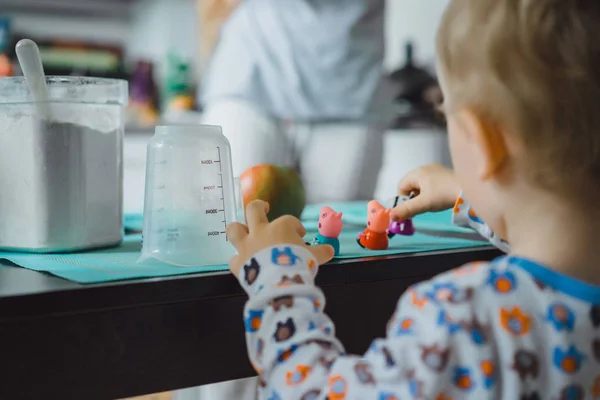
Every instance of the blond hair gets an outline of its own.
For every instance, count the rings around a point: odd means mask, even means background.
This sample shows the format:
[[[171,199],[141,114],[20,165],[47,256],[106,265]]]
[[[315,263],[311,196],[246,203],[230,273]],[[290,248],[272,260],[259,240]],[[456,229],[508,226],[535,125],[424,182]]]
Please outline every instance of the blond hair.
[[[525,166],[524,170],[536,183],[554,191],[600,192],[600,0],[451,0],[443,17],[437,39],[437,48],[448,111],[469,108],[490,121],[517,135],[526,150],[526,160],[516,160]]]

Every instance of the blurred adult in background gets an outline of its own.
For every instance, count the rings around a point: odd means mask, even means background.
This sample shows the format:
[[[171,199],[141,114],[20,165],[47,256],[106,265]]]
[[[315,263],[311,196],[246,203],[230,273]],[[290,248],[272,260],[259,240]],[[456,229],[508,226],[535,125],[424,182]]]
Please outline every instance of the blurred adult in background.
[[[297,167],[305,184],[308,202],[372,199],[381,163],[383,133],[388,122],[394,91],[381,77],[384,52],[384,0],[199,0],[201,5],[204,47],[202,59],[207,61],[198,101],[204,108],[203,123],[220,125],[231,144],[234,174],[238,176],[247,168],[260,163],[285,164]]]
[[[305,185],[308,202],[315,202],[372,199],[381,163],[384,132],[390,117],[389,111],[395,92],[384,80],[382,73],[384,52],[384,0],[198,0],[201,17],[201,61],[207,61],[202,70],[204,76],[198,102],[204,107],[203,123],[221,126],[231,145],[234,175],[238,176],[247,168],[262,163],[293,165],[299,169]],[[257,378],[205,386],[200,389],[200,399],[255,399]]]

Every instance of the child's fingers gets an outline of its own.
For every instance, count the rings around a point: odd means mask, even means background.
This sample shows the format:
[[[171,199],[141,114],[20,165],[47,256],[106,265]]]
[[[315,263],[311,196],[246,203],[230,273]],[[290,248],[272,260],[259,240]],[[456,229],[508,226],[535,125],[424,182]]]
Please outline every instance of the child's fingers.
[[[421,195],[400,204],[392,210],[391,215],[392,220],[396,221],[400,221],[413,218],[417,215],[430,211],[431,208],[426,196]]]
[[[331,260],[334,256],[334,250],[332,246],[328,245],[318,245],[314,246],[310,246],[309,249],[313,255],[316,259],[318,264],[321,265]]]
[[[240,223],[235,222],[228,225],[226,229],[227,236],[230,242],[235,246],[239,244],[241,240],[247,236],[249,232],[248,227]]]
[[[398,185],[398,194],[401,195],[408,196],[411,192],[415,192],[417,195],[420,191],[420,182],[419,177],[417,171],[419,170],[415,170],[406,174],[400,181]]]
[[[246,208],[246,219],[248,226],[249,232],[255,229],[259,226],[268,224],[267,214],[269,210],[269,205],[267,202],[260,200],[254,200],[248,204]]]
[[[283,226],[290,226],[294,228],[294,229],[300,237],[304,237],[306,234],[306,230],[305,228],[299,219],[290,215],[285,215],[273,221],[273,225],[278,227]]]

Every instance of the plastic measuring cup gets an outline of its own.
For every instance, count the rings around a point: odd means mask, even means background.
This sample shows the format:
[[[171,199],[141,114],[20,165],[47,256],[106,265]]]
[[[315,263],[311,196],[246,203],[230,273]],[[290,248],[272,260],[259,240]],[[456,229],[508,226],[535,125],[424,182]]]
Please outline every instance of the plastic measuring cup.
[[[154,259],[173,265],[185,267],[226,264],[235,251],[226,234],[226,225],[237,220],[240,206],[236,200],[234,179],[232,173],[230,146],[219,126],[199,125],[195,126],[160,126],[155,129],[155,134],[148,145],[147,154],[142,253],[139,262]]]

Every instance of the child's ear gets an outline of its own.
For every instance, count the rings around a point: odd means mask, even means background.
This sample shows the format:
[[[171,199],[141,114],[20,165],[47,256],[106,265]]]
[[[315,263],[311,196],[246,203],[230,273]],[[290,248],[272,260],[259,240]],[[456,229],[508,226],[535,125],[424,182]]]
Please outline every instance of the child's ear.
[[[461,121],[464,125],[465,134],[468,135],[467,139],[471,144],[477,158],[477,167],[479,176],[484,180],[491,178],[498,172],[508,157],[507,147],[501,130],[497,125],[482,117],[470,110],[463,110],[461,113]]]

